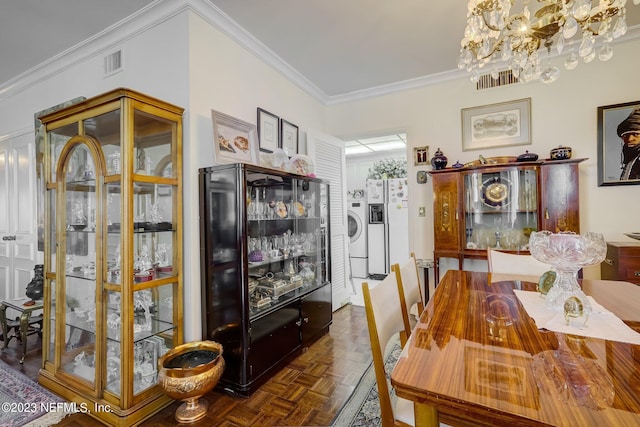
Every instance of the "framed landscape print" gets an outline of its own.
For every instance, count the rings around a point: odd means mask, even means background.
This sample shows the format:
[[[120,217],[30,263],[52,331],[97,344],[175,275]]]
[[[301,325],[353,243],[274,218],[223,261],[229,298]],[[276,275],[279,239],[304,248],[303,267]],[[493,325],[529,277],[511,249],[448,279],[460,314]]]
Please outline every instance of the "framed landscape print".
[[[255,125],[249,123],[217,111],[212,110],[212,115],[215,159],[216,163],[257,163],[258,154],[256,129]]]
[[[462,109],[462,147],[463,151],[500,147],[531,144],[531,122],[530,112],[531,97],[512,101],[476,107]]]
[[[281,141],[280,146],[287,154],[290,157],[298,153],[298,143],[299,131],[297,126],[281,118]]]
[[[279,117],[261,108],[257,108],[257,127],[260,151],[271,153],[278,147],[280,138]]]
[[[635,185],[640,184],[640,101],[629,102],[598,107],[597,111],[598,133],[598,186],[625,185]]]

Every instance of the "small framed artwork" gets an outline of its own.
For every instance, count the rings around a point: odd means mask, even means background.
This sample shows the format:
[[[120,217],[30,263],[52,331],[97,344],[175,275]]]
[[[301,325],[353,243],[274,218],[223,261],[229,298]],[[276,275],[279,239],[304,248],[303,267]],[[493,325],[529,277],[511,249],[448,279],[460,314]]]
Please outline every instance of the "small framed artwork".
[[[212,110],[213,131],[216,163],[257,163],[258,155],[256,126],[223,113]]]
[[[476,107],[462,109],[462,145],[463,151],[491,148],[531,144],[531,97],[512,101]]]
[[[280,138],[279,117],[261,108],[257,108],[257,128],[260,151],[271,153],[278,147]]]
[[[640,101],[624,103],[597,107],[598,123],[598,186],[625,185],[636,185],[640,183]]]
[[[428,165],[429,163],[429,149],[428,145],[423,147],[414,147],[414,164],[415,166],[424,165]]]
[[[281,118],[281,128],[280,133],[281,137],[280,146],[286,153],[290,157],[298,153],[298,144],[299,130],[297,126]]]

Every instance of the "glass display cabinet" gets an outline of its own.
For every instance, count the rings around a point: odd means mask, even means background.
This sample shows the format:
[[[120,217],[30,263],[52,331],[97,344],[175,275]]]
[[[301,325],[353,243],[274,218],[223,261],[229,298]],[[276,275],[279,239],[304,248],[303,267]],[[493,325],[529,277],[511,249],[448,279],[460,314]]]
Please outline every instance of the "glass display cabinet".
[[[226,368],[219,385],[235,393],[248,395],[271,376],[288,359],[327,331],[332,319],[330,273],[328,184],[320,180],[244,164],[233,164],[200,169],[200,203],[203,337],[223,344]]]
[[[182,343],[182,276],[181,272],[182,220],[181,189],[182,108],[127,89],[118,89],[41,117],[46,136],[45,165],[46,188],[45,243],[45,318],[43,348],[43,366],[38,382],[70,401],[85,404],[91,415],[111,425],[123,426],[134,425],[170,403],[157,384],[158,360],[169,348]]]
[[[568,159],[570,160],[518,162],[436,170],[430,172],[433,178],[434,204],[434,246],[435,278],[439,278],[439,258],[456,258],[459,262],[459,269],[463,269],[464,258],[485,259],[487,248],[517,253],[528,253],[529,236],[533,231],[548,230],[554,232],[571,231],[579,233],[579,209],[578,164],[587,159]]]

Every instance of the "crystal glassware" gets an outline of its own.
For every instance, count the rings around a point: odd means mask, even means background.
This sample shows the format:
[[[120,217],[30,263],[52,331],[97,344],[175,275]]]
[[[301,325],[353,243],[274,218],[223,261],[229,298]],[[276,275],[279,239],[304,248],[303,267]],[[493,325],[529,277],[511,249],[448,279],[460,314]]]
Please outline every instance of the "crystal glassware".
[[[548,231],[532,232],[529,243],[529,248],[532,256],[539,261],[552,266],[557,273],[555,281],[546,296],[546,305],[550,308],[565,314],[567,321],[576,317],[584,319],[585,324],[591,311],[591,306],[589,302],[577,281],[577,272],[584,267],[601,263],[606,255],[607,246],[602,234],[589,232],[581,235],[570,232],[560,233],[552,233]],[[574,308],[580,307],[579,314]],[[567,308],[572,313],[567,313]]]

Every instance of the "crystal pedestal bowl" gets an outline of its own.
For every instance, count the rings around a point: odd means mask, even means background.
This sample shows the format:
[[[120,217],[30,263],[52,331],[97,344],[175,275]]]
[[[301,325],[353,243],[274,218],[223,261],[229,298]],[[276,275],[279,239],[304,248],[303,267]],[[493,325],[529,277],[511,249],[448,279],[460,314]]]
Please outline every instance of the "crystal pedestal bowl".
[[[589,232],[581,235],[573,233],[552,233],[548,231],[541,231],[530,234],[529,248],[532,256],[539,261],[552,266],[557,273],[555,281],[546,296],[546,306],[560,312],[564,312],[568,323],[570,317],[584,317],[585,323],[591,310],[591,306],[577,281],[577,272],[583,267],[601,263],[605,259],[607,247],[602,234]]]
[[[183,344],[172,349],[163,355],[159,362],[159,383],[164,393],[169,397],[176,400],[181,400],[185,402],[177,408],[175,415],[176,420],[181,423],[190,423],[205,417],[208,407],[208,402],[201,397],[216,386],[223,372],[225,363],[222,357],[223,348],[219,343],[211,341],[201,341]]]

